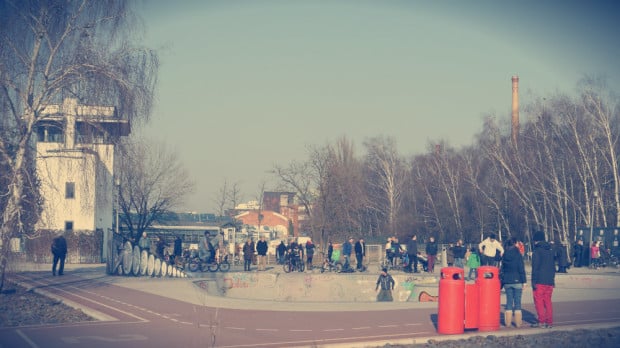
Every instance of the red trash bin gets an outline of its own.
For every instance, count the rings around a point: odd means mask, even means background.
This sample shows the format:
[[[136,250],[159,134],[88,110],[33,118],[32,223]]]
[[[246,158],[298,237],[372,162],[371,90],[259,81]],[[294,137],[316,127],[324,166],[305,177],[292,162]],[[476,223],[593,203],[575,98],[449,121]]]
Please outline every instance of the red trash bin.
[[[460,334],[464,333],[464,291],[465,287],[464,272],[463,268],[453,267],[446,267],[441,269],[439,284],[438,315],[438,333],[443,334]]]
[[[475,282],[474,284],[466,284],[465,289],[465,310],[464,329],[477,329],[479,325],[479,311],[480,307],[479,302],[479,291],[478,286]]]
[[[500,305],[501,301],[500,294],[501,289],[499,277],[499,268],[492,266],[482,266],[477,269],[478,275],[476,281],[479,291],[479,323],[478,327],[479,331],[497,331],[500,327]]]

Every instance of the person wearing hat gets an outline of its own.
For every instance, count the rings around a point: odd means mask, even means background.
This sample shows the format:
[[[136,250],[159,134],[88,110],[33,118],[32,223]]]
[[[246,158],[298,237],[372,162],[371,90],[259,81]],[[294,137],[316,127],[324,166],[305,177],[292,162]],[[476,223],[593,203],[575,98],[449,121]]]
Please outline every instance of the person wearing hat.
[[[536,323],[531,327],[542,328],[553,328],[553,308],[551,299],[555,284],[554,280],[556,271],[555,267],[554,252],[550,244],[546,242],[545,234],[541,231],[538,231],[533,234],[534,249],[532,257],[532,266],[531,281],[533,293],[533,297],[538,319]]]
[[[392,291],[395,285],[395,282],[391,275],[387,273],[387,268],[384,267],[376,283],[376,287],[375,291],[379,291],[377,298],[377,302],[389,302],[393,301]]]

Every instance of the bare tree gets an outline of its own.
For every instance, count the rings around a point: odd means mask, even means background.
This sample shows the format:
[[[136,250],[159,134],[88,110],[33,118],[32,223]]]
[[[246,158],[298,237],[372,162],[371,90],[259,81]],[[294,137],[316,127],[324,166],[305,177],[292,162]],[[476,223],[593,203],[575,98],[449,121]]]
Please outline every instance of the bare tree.
[[[223,216],[225,211],[229,193],[228,181],[226,180],[225,179],[222,185],[216,194],[213,199],[213,203],[215,204],[217,210],[218,216]]]
[[[26,1],[8,1],[0,1],[0,91],[0,161],[7,184],[0,193],[1,214],[0,227],[0,273],[4,276],[9,248],[9,239],[16,234],[21,235],[27,233],[23,212],[29,203],[24,200],[24,192],[30,190],[29,183],[34,182],[29,160],[34,158],[33,135],[44,108],[48,105],[59,102],[65,97],[77,98],[81,103],[93,105],[113,105],[117,107],[119,115],[131,120],[148,118],[152,101],[158,63],[156,54],[150,50],[133,45],[136,36],[132,36],[135,20],[130,9],[131,2],[110,0],[105,2],[88,0]]]
[[[394,235],[396,228],[396,221],[402,202],[401,197],[404,191],[404,184],[407,173],[402,159],[397,152],[395,140],[391,138],[378,137],[367,140],[364,144],[367,150],[365,166],[368,171],[367,182],[372,199],[368,202],[374,202],[373,208],[384,216],[386,220],[386,227],[389,234]]]
[[[173,151],[169,149],[165,143],[145,140],[139,140],[125,144],[120,166],[120,186],[119,203],[122,214],[122,222],[130,233],[130,237],[137,239],[141,233],[159,219],[165,213],[171,211],[180,204],[185,196],[193,190],[194,184],[179,160],[179,156]]]

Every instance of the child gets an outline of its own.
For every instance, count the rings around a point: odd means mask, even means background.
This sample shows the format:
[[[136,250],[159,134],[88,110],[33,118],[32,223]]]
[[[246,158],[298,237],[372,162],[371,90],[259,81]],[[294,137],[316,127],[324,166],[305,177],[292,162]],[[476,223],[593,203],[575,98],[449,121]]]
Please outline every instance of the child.
[[[469,273],[467,279],[468,280],[472,280],[476,279],[477,275],[477,269],[480,265],[480,258],[477,251],[475,247],[474,247],[472,248],[471,248],[469,257],[467,259],[467,265],[469,268]],[[472,277],[472,272],[474,276],[474,278],[472,278]]]

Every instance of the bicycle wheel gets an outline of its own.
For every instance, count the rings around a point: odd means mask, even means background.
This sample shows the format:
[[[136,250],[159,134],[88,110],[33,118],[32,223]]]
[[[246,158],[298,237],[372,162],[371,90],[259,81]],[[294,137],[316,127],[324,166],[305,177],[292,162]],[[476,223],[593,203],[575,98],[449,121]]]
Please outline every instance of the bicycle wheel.
[[[283,267],[285,273],[290,273],[292,269],[292,267],[290,263],[291,262],[285,262],[283,266]]]
[[[228,272],[230,269],[230,263],[227,261],[223,261],[225,262],[220,263],[219,268],[220,271],[224,272]]]
[[[197,272],[199,269],[199,262],[195,261],[196,260],[191,260],[189,263],[189,267],[188,267],[191,272]]]
[[[337,262],[334,266],[334,268],[335,272],[340,273],[342,270],[342,264],[338,263]]]
[[[217,263],[211,263],[207,264],[207,270],[210,272],[216,272],[218,270],[219,266]]]
[[[139,247],[135,246],[133,250],[132,271],[133,276],[137,276],[140,274],[140,270],[141,252]]]
[[[298,271],[300,272],[304,272],[305,268],[305,264],[304,262],[300,260],[298,264]]]
[[[201,272],[205,272],[210,271],[210,263],[201,262],[199,267]]]

